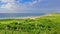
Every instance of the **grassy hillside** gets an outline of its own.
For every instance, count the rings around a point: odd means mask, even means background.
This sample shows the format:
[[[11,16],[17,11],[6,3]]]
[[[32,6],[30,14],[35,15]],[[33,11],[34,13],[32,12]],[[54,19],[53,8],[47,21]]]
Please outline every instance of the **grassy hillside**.
[[[39,18],[33,19],[1,19],[0,22],[0,34],[60,34],[60,14],[49,14],[49,16],[43,16]]]

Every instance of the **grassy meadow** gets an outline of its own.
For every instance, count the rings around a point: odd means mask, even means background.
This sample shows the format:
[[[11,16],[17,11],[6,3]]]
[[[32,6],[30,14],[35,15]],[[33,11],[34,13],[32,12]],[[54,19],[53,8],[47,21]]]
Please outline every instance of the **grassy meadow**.
[[[0,19],[0,34],[60,34],[60,14],[51,14],[48,16],[44,16],[34,19],[26,18],[28,19]]]

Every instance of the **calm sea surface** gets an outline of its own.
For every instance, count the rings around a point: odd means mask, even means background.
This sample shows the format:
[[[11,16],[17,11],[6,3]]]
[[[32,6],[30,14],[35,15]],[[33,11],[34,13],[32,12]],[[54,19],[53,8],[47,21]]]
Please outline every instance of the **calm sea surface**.
[[[33,16],[41,16],[46,14],[43,13],[0,13],[0,18],[7,18],[11,17],[9,18],[16,17],[14,18],[18,17],[22,17]]]

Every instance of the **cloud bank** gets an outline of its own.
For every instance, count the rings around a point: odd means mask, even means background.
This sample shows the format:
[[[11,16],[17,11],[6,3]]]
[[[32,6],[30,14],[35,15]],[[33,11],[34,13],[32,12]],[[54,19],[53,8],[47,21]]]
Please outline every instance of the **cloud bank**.
[[[24,0],[0,0],[2,2],[7,4],[3,4],[0,8],[12,9],[22,9],[23,8],[24,9],[29,7],[32,8],[31,6],[33,6],[37,3],[41,1],[39,0],[31,0],[30,2],[26,1],[28,2],[25,1],[24,3]]]
[[[51,11],[56,12],[56,11],[59,12],[60,10],[59,6],[60,8],[59,2],[60,4],[59,0],[0,0],[0,13],[42,13],[53,12]]]
[[[1,3],[0,4],[3,4],[1,5],[0,6],[0,10],[2,7],[5,11],[6,9],[11,11],[8,12],[20,12],[24,11],[22,12],[30,10],[31,11],[32,10],[36,10],[34,6],[40,2],[42,0],[0,0]],[[2,12],[4,12],[3,10]]]

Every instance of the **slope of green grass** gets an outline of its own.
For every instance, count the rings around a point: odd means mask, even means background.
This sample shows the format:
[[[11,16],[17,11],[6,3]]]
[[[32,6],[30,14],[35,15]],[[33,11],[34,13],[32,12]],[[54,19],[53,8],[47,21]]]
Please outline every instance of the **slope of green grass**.
[[[60,14],[51,14],[51,16],[43,16],[39,18],[33,19],[4,19],[0,20],[0,34],[60,34]]]

